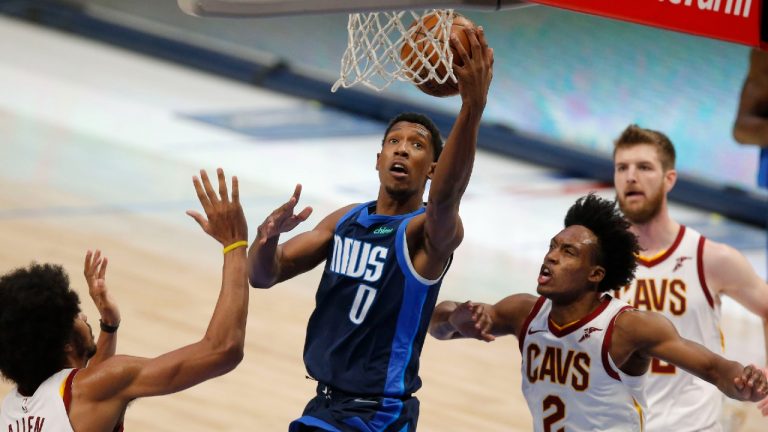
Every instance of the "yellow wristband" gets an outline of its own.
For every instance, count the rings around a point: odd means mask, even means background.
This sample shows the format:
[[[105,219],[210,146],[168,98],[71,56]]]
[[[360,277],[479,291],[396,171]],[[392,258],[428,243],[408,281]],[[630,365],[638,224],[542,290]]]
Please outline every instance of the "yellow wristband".
[[[237,248],[242,247],[247,247],[248,243],[244,240],[240,241],[238,241],[227,246],[223,248],[223,254],[225,254]]]

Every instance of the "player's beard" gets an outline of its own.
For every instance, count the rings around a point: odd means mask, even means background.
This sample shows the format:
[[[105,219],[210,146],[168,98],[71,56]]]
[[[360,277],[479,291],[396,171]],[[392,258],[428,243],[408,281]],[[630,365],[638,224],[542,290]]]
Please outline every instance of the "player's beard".
[[[87,360],[93,357],[96,353],[97,348],[94,339],[93,335],[90,330],[88,335],[78,332],[74,332],[73,342],[74,348],[78,356]],[[88,325],[89,331],[90,329],[90,325]]]
[[[626,204],[624,197],[618,197],[619,206],[626,219],[630,221],[632,224],[641,225],[649,222],[657,216],[661,210],[664,196],[664,185],[662,182],[656,193],[653,193],[646,195],[646,201],[638,206],[630,206]]]

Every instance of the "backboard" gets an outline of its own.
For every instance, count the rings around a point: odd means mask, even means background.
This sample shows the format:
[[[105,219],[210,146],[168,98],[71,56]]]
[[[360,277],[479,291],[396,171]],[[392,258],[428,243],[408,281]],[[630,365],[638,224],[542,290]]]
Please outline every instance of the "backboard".
[[[527,4],[522,0],[177,0],[180,8],[187,14],[198,16],[231,17],[267,17],[271,16],[332,13],[419,9],[447,9],[492,10],[509,9]]]

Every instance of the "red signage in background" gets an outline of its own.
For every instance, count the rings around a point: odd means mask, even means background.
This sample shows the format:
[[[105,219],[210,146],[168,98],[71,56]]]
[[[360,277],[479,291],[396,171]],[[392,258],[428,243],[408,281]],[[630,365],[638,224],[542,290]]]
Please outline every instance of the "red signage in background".
[[[761,28],[762,0],[530,0],[536,3],[627,21],[718,39],[761,48]]]

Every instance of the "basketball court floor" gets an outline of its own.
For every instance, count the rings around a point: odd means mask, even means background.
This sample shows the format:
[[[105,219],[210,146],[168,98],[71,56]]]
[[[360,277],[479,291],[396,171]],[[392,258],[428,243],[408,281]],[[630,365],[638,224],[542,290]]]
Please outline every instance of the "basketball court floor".
[[[0,273],[34,261],[64,264],[91,320],[98,319],[81,274],[86,249],[101,248],[110,259],[107,280],[123,314],[118,353],[153,357],[202,337],[220,287],[221,246],[204,234],[184,210],[198,208],[191,178],[200,167],[210,170],[220,167],[241,179],[241,196],[253,239],[257,226],[271,210],[288,199],[296,182],[305,186],[300,205],[312,205],[314,214],[297,232],[315,225],[326,213],[348,203],[374,199],[378,184],[374,163],[384,125],[318,106],[311,102],[257,89],[93,42],[0,17],[0,240]],[[245,360],[234,372],[179,394],[137,401],[128,409],[126,430],[153,431],[282,431],[314,393],[314,382],[306,379],[301,357],[305,329],[320,272],[316,270],[268,290],[252,290]],[[613,189],[589,180],[569,178],[549,170],[480,152],[461,211],[467,234],[443,286],[441,299],[494,301],[514,292],[534,292],[538,270],[551,236],[560,230],[564,213],[574,200],[592,189],[609,198]],[[519,355],[514,337],[487,344],[477,341],[440,342],[428,337],[422,358],[421,431],[528,431],[531,419],[520,390]],[[765,231],[676,205],[671,208],[677,219],[743,251],[765,277]],[[765,363],[760,322],[733,302],[723,302],[727,354],[743,362]],[[768,426],[753,406],[730,405],[746,431],[765,431]],[[11,385],[1,382],[0,393],[5,394]]]

